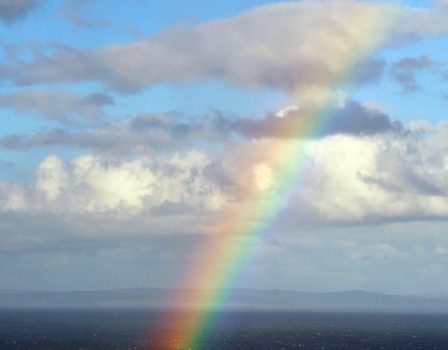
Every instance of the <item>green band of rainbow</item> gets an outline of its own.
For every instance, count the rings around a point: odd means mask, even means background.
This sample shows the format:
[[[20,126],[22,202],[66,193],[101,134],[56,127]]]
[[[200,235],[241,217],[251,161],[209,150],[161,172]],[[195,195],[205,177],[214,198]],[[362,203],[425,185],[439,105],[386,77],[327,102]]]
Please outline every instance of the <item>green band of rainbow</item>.
[[[217,314],[215,310],[225,303],[226,297],[225,289],[231,287],[242,266],[249,256],[254,242],[267,232],[269,227],[277,216],[290,190],[295,184],[305,168],[308,143],[304,140],[320,134],[332,120],[332,102],[339,88],[354,80],[361,62],[378,48],[386,37],[396,16],[396,12],[392,11],[390,13],[379,10],[369,25],[364,26],[365,44],[337,59],[343,67],[338,76],[333,77],[309,117],[304,119],[300,118],[295,125],[288,124],[288,129],[285,133],[291,134],[291,129],[297,137],[295,141],[273,142],[271,146],[263,149],[263,154],[254,155],[253,163],[262,162],[273,168],[273,188],[265,190],[249,191],[243,208],[230,205],[223,212],[210,233],[210,238],[198,253],[197,259],[186,277],[188,286],[200,286],[201,289],[193,290],[182,302],[190,306],[189,310],[170,322],[174,325],[172,330],[156,337],[151,349],[163,350],[182,349],[199,350],[203,348],[204,341],[216,322]],[[216,254],[215,247],[225,247],[224,254]]]

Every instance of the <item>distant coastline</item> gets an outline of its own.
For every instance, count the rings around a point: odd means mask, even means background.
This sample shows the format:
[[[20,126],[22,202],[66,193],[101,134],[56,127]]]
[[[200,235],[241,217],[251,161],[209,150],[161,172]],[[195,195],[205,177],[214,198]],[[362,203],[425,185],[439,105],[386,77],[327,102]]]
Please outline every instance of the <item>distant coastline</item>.
[[[410,312],[448,313],[448,296],[443,294],[409,296],[386,294],[362,291],[347,291],[324,293],[318,293],[298,291],[275,290],[237,289],[227,290],[229,296],[227,302],[220,306],[220,309],[229,310],[257,310],[270,311],[355,311]],[[169,308],[177,309],[188,308],[210,308],[214,305],[200,305],[188,304],[188,300],[183,304],[174,304],[175,300],[186,300],[179,297],[186,294],[194,296],[194,291],[177,289],[149,288],[102,290],[90,291],[34,291],[0,290],[0,308],[4,309],[43,308]]]

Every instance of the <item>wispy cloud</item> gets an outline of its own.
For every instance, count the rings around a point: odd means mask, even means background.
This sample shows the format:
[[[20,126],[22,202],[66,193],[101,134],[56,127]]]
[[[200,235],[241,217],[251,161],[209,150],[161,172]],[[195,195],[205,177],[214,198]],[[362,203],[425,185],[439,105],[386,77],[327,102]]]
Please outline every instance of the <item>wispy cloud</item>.
[[[6,23],[10,23],[18,21],[25,17],[38,3],[38,0],[0,0],[0,20]]]
[[[9,108],[14,110],[17,115],[34,115],[64,124],[82,122],[92,123],[98,120],[105,115],[104,107],[105,108],[114,104],[114,100],[112,96],[102,93],[97,93],[81,96],[77,96],[65,91],[59,90],[23,90],[8,94],[0,94],[0,108]]]
[[[292,107],[280,114],[269,113],[262,117],[240,117],[217,112],[203,117],[198,120],[192,120],[175,113],[158,114],[143,114],[127,119],[104,123],[99,126],[77,130],[58,128],[27,135],[7,135],[0,138],[0,148],[12,150],[30,150],[36,148],[54,147],[75,148],[118,157],[126,155],[139,155],[161,151],[190,148],[199,140],[205,143],[223,144],[230,141],[235,137],[249,139],[285,139],[318,138],[340,134],[364,136],[392,132],[402,132],[403,126],[398,122],[393,122],[389,116],[380,110],[363,105],[356,101],[350,100],[342,103],[338,106],[332,106],[328,111],[332,116],[332,122],[314,135],[302,135],[298,130],[311,123],[316,111],[309,108]],[[86,123],[86,118],[94,118],[103,115],[103,105],[110,103],[108,95],[94,94],[81,99],[55,100],[59,103],[53,103],[53,96],[44,94],[44,104],[32,104],[35,100],[24,100],[29,104],[16,106],[16,109],[33,108],[47,117],[62,122],[68,121],[67,114],[76,116],[80,115],[80,121]],[[6,103],[15,105],[19,102],[10,97]],[[0,107],[3,102],[0,96]]]
[[[421,89],[421,88],[417,82],[417,75],[422,72],[436,67],[440,64],[435,61],[429,56],[421,56],[417,58],[410,57],[404,58],[392,64],[390,68],[390,73],[393,80],[398,83],[402,90],[402,94],[407,94],[415,92]]]
[[[142,37],[143,33],[138,28],[131,25],[122,25],[116,24],[106,19],[98,17],[94,18],[89,18],[84,14],[84,10],[90,3],[95,2],[92,0],[67,0],[61,10],[60,15],[71,24],[76,27],[90,30],[107,29],[111,29],[129,34],[135,37]]]

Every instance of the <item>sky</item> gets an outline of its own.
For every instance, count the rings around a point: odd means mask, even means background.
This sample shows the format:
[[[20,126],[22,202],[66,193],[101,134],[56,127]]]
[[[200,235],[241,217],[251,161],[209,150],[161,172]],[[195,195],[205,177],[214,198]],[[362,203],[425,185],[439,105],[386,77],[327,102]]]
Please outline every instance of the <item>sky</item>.
[[[211,257],[225,265],[232,258],[230,240],[215,239],[217,234],[244,235],[253,221],[260,221],[260,227],[233,271],[234,279],[225,287],[317,291],[363,290],[402,294],[448,293],[448,57],[448,1],[382,1],[332,0],[274,1],[252,0],[206,1],[102,0],[0,0],[0,289],[49,290],[84,290],[141,287],[183,288],[193,271],[187,268]],[[269,203],[272,215],[261,215],[252,198],[257,197]],[[224,214],[230,210],[240,219],[237,230],[223,230],[233,218]],[[296,169],[291,181],[280,181],[290,167]]]

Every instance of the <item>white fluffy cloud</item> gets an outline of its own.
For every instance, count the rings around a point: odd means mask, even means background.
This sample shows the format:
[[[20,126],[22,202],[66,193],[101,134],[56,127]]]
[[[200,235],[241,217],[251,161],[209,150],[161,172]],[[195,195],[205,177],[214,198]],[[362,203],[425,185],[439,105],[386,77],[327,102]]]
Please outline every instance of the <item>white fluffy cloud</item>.
[[[377,221],[414,220],[429,218],[448,218],[448,156],[444,151],[448,146],[448,126],[443,123],[423,129],[414,127],[414,131],[389,133],[370,136],[335,135],[316,140],[256,140],[234,146],[233,151],[218,155],[213,153],[195,151],[162,154],[128,160],[117,160],[91,155],[81,156],[67,163],[56,156],[50,156],[42,162],[37,170],[36,183],[30,189],[15,183],[1,183],[1,206],[4,211],[30,211],[85,214],[115,212],[127,217],[137,217],[143,213],[153,216],[170,214],[202,217],[206,213],[217,212],[228,204],[246,206],[247,195],[256,191],[276,191],[277,160],[267,153],[281,149],[298,149],[298,143],[302,144],[307,159],[301,167],[301,178],[293,188],[293,192],[286,211],[290,213],[295,225],[305,222],[323,223],[332,222],[357,223]],[[297,161],[292,153],[287,159],[291,162]]]
[[[304,283],[311,289],[327,288],[336,289],[358,288],[375,289],[393,284],[398,291],[423,291],[428,285],[437,290],[443,288],[447,241],[445,220],[448,216],[448,124],[434,125],[414,122],[409,130],[371,135],[332,135],[313,140],[275,139],[257,139],[231,144],[227,153],[199,151],[169,152],[126,159],[102,155],[85,155],[67,162],[56,156],[49,156],[36,168],[36,182],[30,186],[5,182],[0,183],[0,250],[3,254],[0,276],[13,285],[24,286],[14,271],[20,270],[32,279],[38,276],[36,286],[41,286],[59,269],[41,271],[35,266],[58,263],[54,256],[62,256],[67,260],[74,288],[88,279],[88,285],[97,288],[97,269],[81,273],[71,270],[73,264],[107,266],[117,266],[126,261],[126,267],[117,267],[117,271],[126,271],[121,284],[113,278],[114,286],[137,285],[145,280],[149,284],[168,285],[179,280],[182,269],[201,253],[216,218],[227,205],[247,207],[247,194],[256,191],[275,193],[277,163],[265,152],[304,149],[305,155],[298,180],[291,189],[292,193],[269,233],[254,242],[255,263],[251,264],[240,286],[268,288],[273,282],[278,287],[303,289]],[[216,254],[222,254],[228,247],[215,246]],[[345,273],[335,276],[335,265]],[[416,277],[424,284],[408,283]],[[389,223],[380,227],[366,223]],[[293,153],[286,158],[294,162]]]
[[[151,159],[144,158],[125,161],[102,159],[96,156],[81,156],[68,163],[64,162],[56,156],[50,156],[41,163],[37,171],[37,178],[35,187],[30,193],[28,207],[36,210],[43,211],[85,213],[101,213],[115,211],[131,215],[163,206],[169,204],[187,205],[205,210],[214,209],[221,206],[223,199],[218,187],[204,177],[203,173],[207,163],[206,156],[199,152],[192,151],[181,155],[174,154],[167,158]]]
[[[448,170],[447,166],[448,156],[444,151],[447,145],[447,133],[445,125],[440,125],[435,132],[420,139],[416,136],[398,135],[384,135],[380,137],[357,138],[344,136],[334,136],[316,144],[312,167],[313,177],[308,182],[308,198],[320,215],[331,220],[346,222],[413,220],[429,218],[448,218]]]

